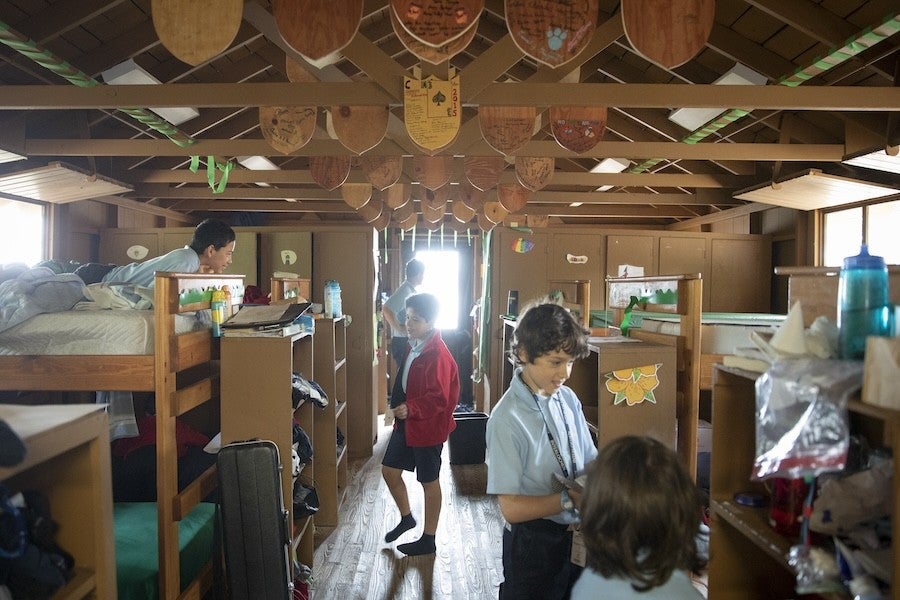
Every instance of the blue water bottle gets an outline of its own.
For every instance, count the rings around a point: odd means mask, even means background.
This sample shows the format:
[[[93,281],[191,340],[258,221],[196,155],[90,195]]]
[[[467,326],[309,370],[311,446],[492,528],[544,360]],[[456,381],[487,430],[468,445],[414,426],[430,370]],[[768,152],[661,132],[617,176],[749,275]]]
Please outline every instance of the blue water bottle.
[[[867,336],[889,336],[891,332],[891,314],[888,298],[888,271],[884,258],[868,254],[867,245],[863,244],[859,254],[844,259],[839,279],[837,323],[839,330],[839,347],[840,359],[863,360]]]

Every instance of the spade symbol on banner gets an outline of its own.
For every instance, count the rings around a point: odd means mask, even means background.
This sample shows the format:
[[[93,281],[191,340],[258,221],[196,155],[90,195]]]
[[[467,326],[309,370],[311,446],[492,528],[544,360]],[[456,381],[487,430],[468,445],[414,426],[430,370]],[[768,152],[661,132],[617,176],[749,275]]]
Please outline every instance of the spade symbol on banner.
[[[432,97],[432,102],[438,106],[439,106],[443,103],[446,102],[446,96],[442,93],[439,91]]]

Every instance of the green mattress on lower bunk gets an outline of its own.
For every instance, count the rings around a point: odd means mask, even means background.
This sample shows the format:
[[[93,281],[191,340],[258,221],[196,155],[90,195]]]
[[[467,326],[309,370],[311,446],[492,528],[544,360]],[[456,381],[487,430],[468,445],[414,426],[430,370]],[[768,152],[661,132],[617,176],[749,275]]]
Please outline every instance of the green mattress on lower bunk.
[[[114,504],[114,523],[116,558],[117,587],[119,600],[148,600],[158,598],[157,504],[152,502],[122,502]],[[179,523],[180,570],[183,589],[194,578],[209,559],[212,551],[215,505],[211,503],[200,503]]]

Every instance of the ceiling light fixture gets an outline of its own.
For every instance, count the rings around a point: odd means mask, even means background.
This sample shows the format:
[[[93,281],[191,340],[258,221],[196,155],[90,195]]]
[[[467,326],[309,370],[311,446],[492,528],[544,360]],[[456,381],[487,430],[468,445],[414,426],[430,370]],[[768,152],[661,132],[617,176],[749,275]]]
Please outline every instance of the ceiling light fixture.
[[[266,170],[280,170],[280,167],[265,157],[257,155],[251,156],[240,156],[236,157],[237,162],[249,170],[257,170],[261,171]],[[270,183],[262,182],[254,182],[261,187],[271,187]]]
[[[732,197],[750,202],[757,202],[801,210],[811,210],[825,208],[880,198],[900,193],[900,187],[884,185],[825,173],[817,169],[809,169],[792,175],[777,183],[766,182],[735,193]]]
[[[25,160],[27,156],[24,156],[0,147],[0,163],[14,162],[20,160]]]
[[[685,107],[674,110],[668,115],[668,119],[691,131],[696,131],[725,111],[719,108],[695,108]],[[731,69],[712,83],[716,85],[766,85],[767,77],[737,62]]]
[[[887,147],[887,148],[844,160],[843,163],[854,166],[900,174],[900,146]]]
[[[103,81],[108,84],[119,85],[137,85],[160,84],[159,80],[141,67],[131,58],[122,63],[102,72]],[[176,126],[199,116],[199,111],[189,107],[148,108],[171,124]]]
[[[592,173],[621,173],[631,165],[631,161],[623,158],[606,158],[602,160],[589,171]],[[597,188],[595,191],[606,191],[615,186],[609,185],[605,185]]]

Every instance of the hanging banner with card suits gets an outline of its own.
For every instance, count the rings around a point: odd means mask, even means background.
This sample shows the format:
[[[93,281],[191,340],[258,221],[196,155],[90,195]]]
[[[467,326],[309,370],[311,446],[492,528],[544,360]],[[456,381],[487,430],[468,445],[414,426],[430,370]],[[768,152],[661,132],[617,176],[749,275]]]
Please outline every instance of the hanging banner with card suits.
[[[449,81],[443,81],[433,75],[421,80],[404,76],[404,119],[408,133],[413,141],[426,150],[435,151],[452,143],[458,134],[461,122],[460,90],[459,75],[451,77]]]

